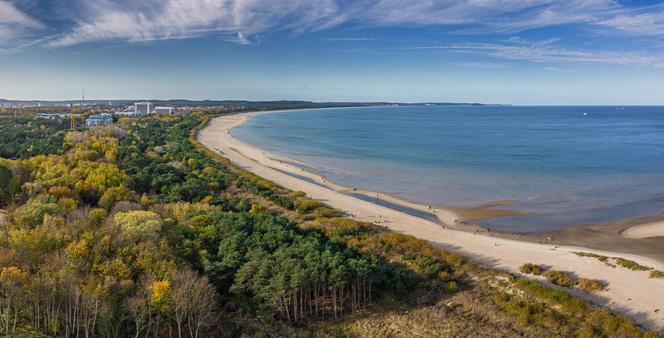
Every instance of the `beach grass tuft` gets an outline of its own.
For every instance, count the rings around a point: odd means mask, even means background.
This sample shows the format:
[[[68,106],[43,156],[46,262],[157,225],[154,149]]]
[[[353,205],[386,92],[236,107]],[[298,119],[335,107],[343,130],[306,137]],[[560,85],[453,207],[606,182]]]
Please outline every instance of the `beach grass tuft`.
[[[579,278],[577,282],[577,287],[582,290],[588,292],[602,291],[606,288],[605,287],[600,281],[592,279],[580,278]]]
[[[641,265],[634,261],[621,258],[614,258],[616,263],[617,264],[625,268],[635,271],[645,271],[652,270],[653,268]]]
[[[549,270],[544,275],[552,284],[565,287],[572,287],[576,284],[575,280],[564,272],[556,270]]]
[[[650,278],[660,279],[664,279],[664,271],[654,270],[650,272]]]
[[[525,274],[541,275],[544,270],[541,266],[536,264],[530,263],[524,263],[519,269],[519,271]]]

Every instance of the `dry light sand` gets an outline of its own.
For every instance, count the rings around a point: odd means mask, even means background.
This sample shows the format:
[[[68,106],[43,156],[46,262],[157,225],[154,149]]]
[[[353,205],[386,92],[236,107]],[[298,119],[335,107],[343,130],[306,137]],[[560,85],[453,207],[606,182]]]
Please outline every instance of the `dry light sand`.
[[[627,238],[638,239],[660,237],[664,237],[664,221],[662,222],[656,222],[645,224],[635,226],[628,229],[623,232],[623,236]]]
[[[216,118],[198,134],[199,141],[210,149],[227,157],[236,165],[289,189],[304,192],[310,197],[321,201],[332,207],[343,211],[359,220],[377,223],[397,232],[408,234],[458,252],[483,265],[519,274],[518,267],[525,263],[541,264],[559,270],[569,272],[578,277],[596,279],[606,282],[608,286],[606,291],[590,294],[575,290],[571,293],[630,317],[644,327],[664,332],[664,280],[648,278],[649,273],[633,271],[619,267],[610,267],[595,259],[579,257],[572,252],[579,251],[589,252],[612,257],[623,257],[664,272],[664,265],[653,259],[640,256],[593,250],[580,247],[558,246],[491,237],[452,229],[458,217],[454,212],[406,202],[388,195],[365,191],[353,190],[352,193],[360,193],[424,212],[434,212],[441,222],[420,217],[372,203],[349,194],[350,188],[327,180],[323,177],[308,172],[295,165],[295,160],[280,157],[239,141],[232,136],[230,130],[257,113],[224,116]],[[648,236],[655,230],[651,228],[635,229],[630,236]],[[655,229],[661,234],[661,224]]]

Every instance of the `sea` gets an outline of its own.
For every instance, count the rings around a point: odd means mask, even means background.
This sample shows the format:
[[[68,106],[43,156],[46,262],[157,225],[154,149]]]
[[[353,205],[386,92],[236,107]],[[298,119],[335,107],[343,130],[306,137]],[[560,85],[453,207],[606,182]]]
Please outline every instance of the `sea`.
[[[510,106],[476,105],[428,105],[418,106],[318,109],[277,112],[255,116],[231,132],[238,139],[273,153],[298,160],[308,169],[340,183],[389,194],[408,200],[430,205],[472,207],[496,201],[513,201],[508,205],[500,207],[524,212],[528,215],[502,217],[478,221],[491,229],[511,232],[540,233],[575,225],[600,223],[656,214],[664,212],[664,107],[642,106]]]

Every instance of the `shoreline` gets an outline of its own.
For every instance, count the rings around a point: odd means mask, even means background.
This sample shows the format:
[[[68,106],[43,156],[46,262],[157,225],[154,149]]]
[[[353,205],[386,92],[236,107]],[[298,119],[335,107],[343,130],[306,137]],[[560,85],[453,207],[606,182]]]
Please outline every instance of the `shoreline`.
[[[578,257],[575,253],[580,251],[633,260],[641,264],[664,271],[664,264],[657,260],[639,255],[589,249],[582,246],[557,245],[546,243],[540,244],[531,240],[517,240],[500,236],[487,236],[483,233],[464,231],[455,228],[465,228],[454,222],[461,219],[460,213],[437,206],[427,206],[401,200],[388,194],[378,193],[342,185],[305,170],[297,165],[296,161],[269,153],[252,145],[246,144],[233,137],[230,131],[253,116],[271,112],[258,112],[223,116],[212,119],[208,125],[199,132],[198,139],[203,145],[229,159],[233,164],[291,190],[305,192],[308,196],[344,212],[357,220],[370,222],[384,226],[393,231],[412,235],[457,252],[482,265],[503,270],[520,275],[518,268],[526,262],[550,266],[555,269],[574,273],[584,278],[598,279],[609,284],[606,291],[592,294],[566,289],[571,293],[634,319],[636,323],[652,329],[664,330],[664,313],[659,310],[664,308],[664,281],[648,278],[648,273],[618,268],[612,268],[594,259]],[[440,222],[390,207],[390,204],[426,213],[433,213]],[[352,195],[359,194],[385,202],[379,203]],[[528,276],[538,280],[543,278]]]

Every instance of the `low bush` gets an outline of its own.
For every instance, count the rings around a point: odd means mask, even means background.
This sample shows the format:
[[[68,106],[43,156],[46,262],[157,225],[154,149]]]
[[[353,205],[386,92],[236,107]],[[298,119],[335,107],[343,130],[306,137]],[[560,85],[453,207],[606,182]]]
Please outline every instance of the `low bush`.
[[[296,211],[297,211],[304,214],[305,213],[309,213],[313,211],[318,208],[324,206],[319,201],[311,199],[303,199],[297,202],[296,203]]]
[[[650,272],[650,276],[648,277],[653,278],[660,279],[664,279],[664,272],[658,270],[654,270]]]
[[[555,270],[547,271],[544,275],[550,282],[556,285],[566,287],[571,287],[575,285],[575,281],[570,277],[566,274],[564,272]]]
[[[605,288],[603,284],[597,280],[591,279],[580,278],[577,282],[577,287],[582,290],[588,292],[603,291]]]
[[[621,258],[615,258],[615,263],[625,268],[636,271],[644,271],[651,270],[652,268],[645,266],[641,265],[634,261]]]
[[[530,263],[524,263],[518,270],[525,274],[541,275],[543,270],[540,265],[538,265]]]
[[[588,257],[595,258],[602,262],[607,262],[609,257],[596,254],[592,253],[582,252],[574,252],[577,256],[582,257]]]
[[[458,287],[457,283],[454,281],[450,281],[445,284],[445,290],[449,292],[453,292],[457,291]]]

